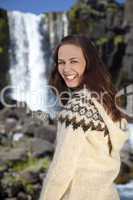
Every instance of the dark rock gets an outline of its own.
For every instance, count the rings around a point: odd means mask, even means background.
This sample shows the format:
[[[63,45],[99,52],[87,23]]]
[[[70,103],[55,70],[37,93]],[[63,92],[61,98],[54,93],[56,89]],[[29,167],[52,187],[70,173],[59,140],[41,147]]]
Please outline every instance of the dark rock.
[[[33,157],[40,157],[46,155],[47,152],[53,153],[54,151],[54,146],[53,144],[48,142],[49,141],[43,140],[40,138],[33,138],[32,140],[31,138],[31,143],[30,147],[31,151]]]
[[[24,148],[11,148],[3,147],[2,149],[1,147],[0,156],[0,160],[1,162],[5,162],[12,161],[12,162],[25,160],[27,157],[27,150]]]
[[[40,139],[42,138],[38,138],[34,137],[36,138],[23,137],[23,138],[16,142],[13,142],[14,150],[15,152],[15,149],[19,149],[17,148],[23,149],[26,151],[24,152],[29,152],[31,153],[33,157],[38,157],[46,155],[47,152],[52,153],[54,151],[55,145],[45,140]]]
[[[121,175],[130,173],[130,167],[124,163],[122,161],[121,166],[121,173],[120,171]]]
[[[22,179],[24,179],[29,183],[35,184],[36,183],[40,181],[39,174],[36,172],[29,171],[25,171],[21,173],[20,176],[24,178]]]
[[[57,128],[53,125],[48,125],[46,126],[42,126],[37,128],[34,133],[34,136],[39,138],[44,139],[52,143],[54,142],[56,138],[56,134]]]
[[[31,199],[27,197],[29,196],[23,192],[19,192],[17,196],[17,200],[28,200]]]
[[[8,117],[5,121],[5,132],[9,133],[7,132],[13,132],[15,129],[17,124],[17,120],[14,118],[10,118]]]
[[[132,150],[130,144],[130,142],[128,141],[124,144],[123,148],[122,148],[120,153],[121,161],[127,165],[127,166],[131,168],[133,166],[132,155]]]

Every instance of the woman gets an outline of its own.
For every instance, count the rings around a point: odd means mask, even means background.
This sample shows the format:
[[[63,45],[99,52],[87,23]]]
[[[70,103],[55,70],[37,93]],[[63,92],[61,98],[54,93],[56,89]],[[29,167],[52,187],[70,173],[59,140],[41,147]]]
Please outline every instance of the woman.
[[[123,114],[117,108],[115,100],[116,91],[111,82],[110,76],[99,56],[96,49],[91,41],[86,36],[80,35],[68,35],[62,39],[56,48],[54,56],[55,66],[51,75],[50,84],[56,88],[61,98],[64,94],[65,99],[60,98],[60,102],[63,108],[58,114],[57,133],[57,143],[53,159],[51,163],[43,183],[43,187],[40,196],[40,200],[116,200],[120,199],[114,183],[120,169],[120,151],[124,143],[129,137],[127,126],[127,121]]]

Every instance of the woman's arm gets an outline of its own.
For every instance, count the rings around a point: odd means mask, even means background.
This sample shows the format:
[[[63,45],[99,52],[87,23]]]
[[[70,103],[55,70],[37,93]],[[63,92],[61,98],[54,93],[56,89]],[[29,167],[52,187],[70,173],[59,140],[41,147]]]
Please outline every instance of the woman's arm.
[[[64,128],[60,134],[62,135],[62,138],[57,145],[52,162],[49,167],[48,172],[44,180],[43,185],[42,191],[41,193],[40,200],[59,200],[63,195],[67,189],[74,175],[76,167],[76,163],[79,157],[85,140],[83,130],[80,128],[74,130],[72,126],[70,125],[69,125],[65,128]]]

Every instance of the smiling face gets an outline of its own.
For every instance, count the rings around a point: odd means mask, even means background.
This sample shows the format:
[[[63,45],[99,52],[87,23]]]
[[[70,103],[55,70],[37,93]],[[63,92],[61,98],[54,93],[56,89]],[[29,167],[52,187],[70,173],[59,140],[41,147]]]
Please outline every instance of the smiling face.
[[[71,88],[79,86],[80,83],[83,76],[84,70],[85,72],[86,65],[86,61],[81,48],[75,45],[69,44],[64,44],[59,48],[58,55],[58,70],[60,74],[64,80],[67,86],[67,87],[71,87]]]

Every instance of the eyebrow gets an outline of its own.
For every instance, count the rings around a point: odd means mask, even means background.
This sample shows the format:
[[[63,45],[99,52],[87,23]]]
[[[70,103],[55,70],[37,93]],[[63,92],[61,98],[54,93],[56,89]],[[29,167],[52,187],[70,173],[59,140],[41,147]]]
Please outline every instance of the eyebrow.
[[[68,60],[77,59],[79,59],[77,57],[73,57]],[[58,60],[64,60],[60,58],[59,58]]]

